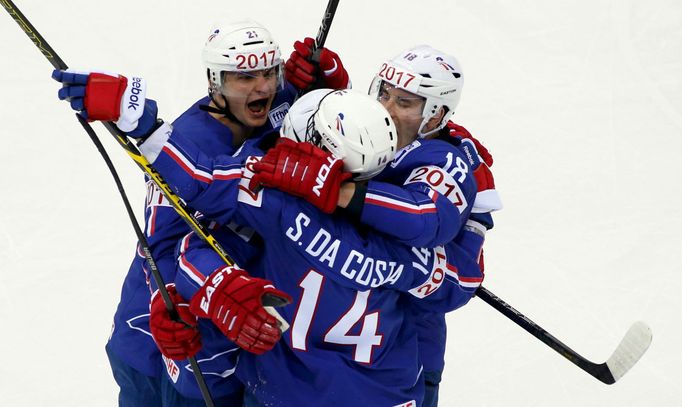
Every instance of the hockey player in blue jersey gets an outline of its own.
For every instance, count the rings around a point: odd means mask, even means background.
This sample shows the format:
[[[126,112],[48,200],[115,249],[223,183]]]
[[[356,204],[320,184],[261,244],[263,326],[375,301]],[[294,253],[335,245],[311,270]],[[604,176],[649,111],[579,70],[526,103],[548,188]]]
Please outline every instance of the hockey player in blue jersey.
[[[251,21],[242,21],[213,27],[201,54],[209,85],[209,95],[197,101],[173,123],[187,138],[207,154],[232,154],[247,137],[256,137],[279,127],[281,120],[295,97],[295,91],[282,80],[282,60],[278,45],[267,30],[259,24]],[[108,353],[146,375],[162,378],[161,405],[203,405],[201,395],[181,387],[175,392],[172,383],[180,369],[186,369],[186,363],[165,359],[161,362],[161,356],[149,333],[148,320],[150,295],[153,288],[149,284],[144,258],[138,255],[126,278],[114,322],[114,330],[107,346]],[[146,234],[154,257],[165,280],[173,281],[175,266],[174,250],[177,242],[190,230],[152,182],[147,180],[148,194],[145,212]],[[211,388],[216,404],[241,406],[242,391],[240,383],[228,376],[218,389]],[[237,60],[247,59],[252,55],[259,56],[257,62],[246,69],[238,66]],[[133,395],[132,405],[150,405]],[[124,383],[118,380],[122,395],[129,394]],[[132,319],[138,322],[133,329],[128,323]],[[233,365],[237,355],[233,355],[230,361]],[[157,371],[165,366],[166,373]],[[229,48],[233,50],[229,54],[223,50]],[[250,38],[248,32],[259,39]],[[115,377],[120,375],[114,367]]]
[[[427,208],[425,209],[429,210],[427,209],[431,209],[433,208],[428,208],[428,204],[427,202],[427,205],[425,205]],[[220,179],[220,173],[219,176],[215,178],[216,180]],[[200,176],[200,172],[198,172],[197,175]]]
[[[463,73],[456,58],[427,46],[417,46],[406,50],[382,65],[370,88],[370,92],[387,108],[397,125],[400,150],[396,159],[379,175],[367,183],[346,182],[337,193],[339,206],[351,210],[358,220],[371,227],[408,244],[431,247],[455,239],[483,266],[482,247],[486,230],[494,226],[489,212],[501,209],[501,202],[494,187],[494,182],[488,166],[492,164],[492,158],[484,147],[463,128],[449,121],[460,99],[463,82]],[[427,395],[424,405],[431,407],[437,405],[437,391],[444,364],[446,332],[444,315],[434,313],[417,318],[420,329],[420,352],[424,362],[427,381]],[[289,183],[290,174],[279,170],[278,160],[287,160],[290,169],[295,167],[295,152],[282,145],[280,151],[271,150],[268,155],[273,164],[267,167],[259,167],[258,179],[266,184],[300,196],[301,182]],[[473,202],[463,201],[454,178],[463,178],[467,173],[477,179],[478,192]],[[454,144],[464,152],[464,159],[457,162],[451,152]],[[328,213],[333,210],[333,205],[326,201]],[[302,59],[291,56],[287,64]],[[285,120],[284,129],[291,128]],[[291,138],[299,139],[294,133]]]
[[[411,314],[406,312],[406,294],[420,298],[440,297],[429,301],[428,309],[450,310],[466,303],[478,285],[459,284],[457,279],[481,283],[480,273],[475,263],[454,244],[433,249],[417,249],[395,244],[372,232],[358,233],[352,225],[342,219],[322,216],[311,206],[273,190],[253,190],[250,169],[258,165],[257,158],[250,158],[240,179],[222,183],[222,205],[227,207],[233,198],[238,202],[233,209],[210,217],[250,225],[265,241],[263,255],[249,272],[273,280],[276,286],[292,295],[294,303],[280,310],[292,327],[272,351],[256,357],[249,353],[242,353],[236,372],[248,389],[247,405],[344,405],[361,401],[364,405],[409,406],[420,405],[423,393],[415,330]],[[334,92],[321,103],[312,126],[321,133],[318,139],[325,147],[344,155],[344,168],[354,170],[359,177],[373,175],[388,162],[386,153],[393,155],[396,137],[386,111],[373,125],[357,128],[357,123],[382,107],[369,98],[348,92]],[[229,337],[234,321],[222,317],[233,304],[249,303],[241,290],[232,286],[247,278],[243,271],[225,267],[216,255],[191,236],[182,248],[181,272],[176,280],[178,292],[190,299],[190,309],[203,318],[209,318]],[[339,159],[329,155],[331,168],[298,167],[301,172],[311,171],[330,177],[338,177]],[[453,281],[439,289],[447,273]],[[390,148],[376,149],[391,142]],[[198,195],[213,192],[203,189]],[[191,203],[198,201],[185,194]]]
[[[209,95],[196,102],[172,124],[206,154],[231,154],[249,137],[258,137],[278,127],[296,94],[296,90],[282,80],[282,61],[278,46],[266,29],[252,20],[227,24],[212,28],[204,49],[202,59],[209,81]],[[123,285],[120,302],[116,312],[111,336],[106,347],[116,381],[120,388],[119,405],[203,405],[199,393],[187,392],[178,395],[169,382],[177,371],[186,368],[167,358],[162,364],[160,354],[150,335],[148,321],[151,288],[145,259],[138,250]],[[144,100],[145,82],[137,78],[114,77],[101,74],[76,74],[56,71],[54,77],[65,85],[59,95],[61,99],[69,99],[73,107],[91,120],[115,120],[120,129],[135,134],[136,125],[146,129],[153,124],[155,107],[154,101],[147,101],[143,116],[140,109],[128,109]],[[153,255],[165,279],[174,279],[175,261],[173,251],[177,242],[189,229],[151,181],[147,180],[147,195],[145,211],[145,231]],[[221,386],[221,390],[214,393],[220,404],[229,404],[231,399],[240,399],[239,384],[228,378],[235,386]],[[337,73],[326,78],[336,83],[339,76],[347,75],[339,60]],[[327,64],[339,57],[323,48]],[[119,100],[132,102],[127,105],[118,103]],[[166,365],[167,375],[159,371]],[[241,400],[231,403],[240,406]]]

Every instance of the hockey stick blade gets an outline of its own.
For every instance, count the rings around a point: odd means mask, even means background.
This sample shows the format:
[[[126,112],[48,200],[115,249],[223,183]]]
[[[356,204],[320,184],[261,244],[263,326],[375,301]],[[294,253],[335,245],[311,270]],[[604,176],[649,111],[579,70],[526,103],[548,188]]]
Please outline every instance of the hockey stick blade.
[[[632,325],[612,355],[605,363],[599,364],[589,361],[510,305],[482,286],[477,290],[476,295],[529,333],[564,357],[572,363],[602,382],[609,385],[614,383],[622,377],[626,372],[632,368],[647,350],[652,340],[652,331],[644,322],[637,322]]]
[[[638,361],[644,354],[650,346],[653,337],[651,328],[643,322],[639,321],[632,325],[623,338],[614,352],[605,363],[598,365],[600,370],[608,372],[605,378],[613,381],[607,381],[595,375],[599,379],[608,384],[614,383],[624,376]]]

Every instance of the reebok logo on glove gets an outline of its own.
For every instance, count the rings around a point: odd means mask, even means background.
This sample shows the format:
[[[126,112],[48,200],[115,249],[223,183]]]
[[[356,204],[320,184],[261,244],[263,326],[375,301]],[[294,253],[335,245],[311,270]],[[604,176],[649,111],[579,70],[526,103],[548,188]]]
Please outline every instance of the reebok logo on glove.
[[[321,191],[324,187],[327,179],[331,171],[331,167],[333,166],[335,162],[339,161],[339,159],[334,157],[330,155],[326,158],[329,164],[323,164],[320,168],[317,175],[316,180],[316,184],[313,186],[312,191],[317,197],[321,197]]]
[[[140,99],[138,95],[142,92],[144,98],[144,89],[142,81],[142,78],[137,77],[133,77],[132,80],[130,92],[128,96],[128,104],[127,109],[132,109],[136,111],[140,105],[139,103]]]

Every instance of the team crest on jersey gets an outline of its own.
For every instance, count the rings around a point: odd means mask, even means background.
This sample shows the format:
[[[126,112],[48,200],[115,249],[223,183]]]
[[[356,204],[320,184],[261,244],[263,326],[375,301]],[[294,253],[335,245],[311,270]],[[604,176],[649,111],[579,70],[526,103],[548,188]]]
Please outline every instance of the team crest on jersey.
[[[281,126],[284,118],[288,112],[290,107],[289,103],[286,102],[273,109],[269,112],[269,117],[272,127],[276,128]]]
[[[396,168],[400,163],[410,152],[414,150],[421,145],[420,140],[416,140],[399,150],[390,165],[392,168]]]

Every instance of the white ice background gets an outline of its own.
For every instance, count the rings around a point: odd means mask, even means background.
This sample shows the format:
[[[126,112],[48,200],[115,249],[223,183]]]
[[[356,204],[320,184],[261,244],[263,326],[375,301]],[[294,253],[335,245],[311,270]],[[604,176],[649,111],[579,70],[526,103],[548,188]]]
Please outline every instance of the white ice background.
[[[677,0],[504,1],[484,0],[361,1],[342,0],[326,44],[341,55],[357,89],[365,90],[381,62],[408,46],[426,42],[456,55],[464,67],[466,82],[456,120],[485,142],[494,155],[496,182],[505,204],[486,243],[487,287],[587,358],[600,362],[608,357],[632,322],[643,319],[653,328],[654,340],[648,354],[619,382],[609,387],[587,375],[478,299],[448,317],[450,331],[441,396],[441,406],[682,406],[682,247],[682,184],[679,179],[682,150],[682,4]],[[66,103],[56,100],[57,83],[50,79],[51,66],[9,16],[0,17],[0,367],[0,404],[4,406],[115,406],[116,391],[104,350],[122,281],[134,252],[135,238],[108,170]],[[16,0],[21,10],[72,68],[107,69],[147,77],[150,96],[160,101],[161,115],[172,120],[205,92],[205,76],[200,64],[200,51],[211,21],[252,16],[270,28],[288,56],[294,40],[316,34],[326,1],[58,1]],[[141,173],[100,125],[95,125],[123,177],[130,198],[141,217],[145,189]]]

